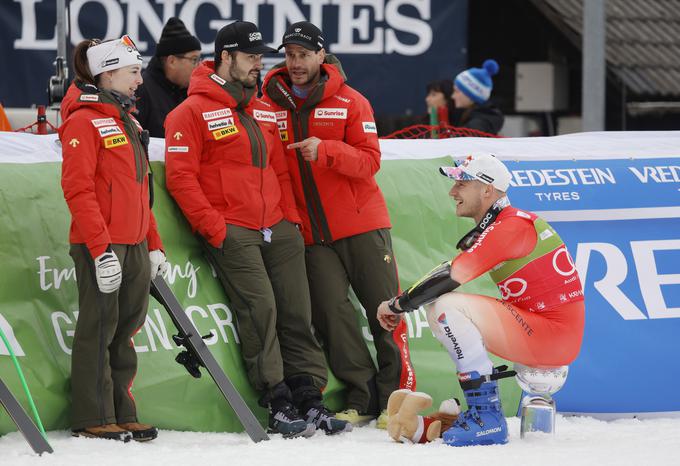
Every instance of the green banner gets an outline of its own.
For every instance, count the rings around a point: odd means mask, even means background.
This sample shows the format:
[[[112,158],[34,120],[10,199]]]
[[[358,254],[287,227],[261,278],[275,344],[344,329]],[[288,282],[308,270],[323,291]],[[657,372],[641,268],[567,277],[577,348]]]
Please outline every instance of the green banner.
[[[0,263],[2,267],[0,282],[0,324],[20,362],[46,430],[69,428],[70,382],[70,354],[78,311],[77,292],[73,264],[68,253],[68,232],[70,217],[60,186],[61,164],[54,162],[38,163],[0,163]],[[448,193],[450,182],[438,174],[437,168],[452,161],[448,157],[441,159],[384,161],[378,177],[389,207],[393,225],[393,241],[402,287],[407,287],[441,261],[450,259],[455,252],[455,242],[472,226],[469,221],[457,219]],[[179,351],[172,339],[175,329],[162,307],[151,298],[146,323],[133,340],[139,359],[139,370],[132,389],[138,408],[140,420],[165,429],[201,431],[243,431],[242,427],[207,373],[200,379],[194,379],[173,359]],[[171,268],[166,279],[200,332],[214,336],[206,341],[216,358],[261,422],[266,425],[266,412],[256,404],[258,396],[248,384],[240,354],[240,344],[234,315],[230,310],[221,287],[182,215],[165,189],[163,162],[153,162],[156,198],[154,210]],[[406,315],[412,359],[416,372],[417,390],[432,394],[437,407],[441,400],[454,396],[463,399],[455,374],[455,367],[444,349],[431,334],[423,309]],[[24,407],[29,406],[6,348],[0,341],[0,375]],[[521,392],[512,378],[500,382],[506,415],[515,415]],[[325,394],[330,409],[340,409],[343,404],[343,385],[331,375]],[[486,276],[464,286],[466,292],[498,295],[494,285]],[[10,418],[0,409],[0,434],[16,430]],[[373,350],[365,318],[358,309],[357,316],[369,346]]]

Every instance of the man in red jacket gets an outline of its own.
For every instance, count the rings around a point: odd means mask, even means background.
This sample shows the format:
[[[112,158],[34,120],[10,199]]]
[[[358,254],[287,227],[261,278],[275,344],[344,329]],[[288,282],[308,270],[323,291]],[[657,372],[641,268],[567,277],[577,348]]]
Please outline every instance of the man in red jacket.
[[[405,323],[392,334],[382,329],[374,316],[378,305],[398,291],[397,271],[391,244],[389,216],[383,196],[374,177],[380,167],[380,151],[372,109],[368,101],[358,92],[345,84],[345,77],[337,58],[325,53],[322,33],[314,24],[303,21],[291,25],[283,36],[286,58],[285,66],[273,69],[265,79],[263,88],[266,98],[275,106],[280,138],[287,144],[286,157],[291,175],[296,202],[302,217],[306,249],[306,263],[312,301],[313,323],[326,345],[331,369],[337,377],[347,384],[347,410],[337,415],[354,423],[367,422],[385,409],[390,392],[399,388],[415,388],[415,377],[409,361]],[[378,368],[377,374],[348,297],[350,284],[365,309],[377,352]],[[378,427],[386,426],[386,414],[378,420]]]
[[[204,62],[193,72],[186,100],[168,115],[166,122],[166,179],[168,188],[194,230],[199,234],[237,317],[243,355],[249,379],[255,389],[265,392],[259,403],[270,410],[270,429],[287,437],[312,435],[318,427],[330,434],[351,430],[352,424],[337,419],[323,406],[320,388],[327,382],[327,370],[322,350],[312,332],[309,293],[305,272],[303,239],[296,226],[301,224],[292,193],[290,179],[278,133],[275,114],[271,106],[255,98],[257,77],[262,68],[261,59],[263,53],[275,51],[264,44],[261,34],[253,23],[239,21],[224,27],[218,33],[215,44],[215,62]]]

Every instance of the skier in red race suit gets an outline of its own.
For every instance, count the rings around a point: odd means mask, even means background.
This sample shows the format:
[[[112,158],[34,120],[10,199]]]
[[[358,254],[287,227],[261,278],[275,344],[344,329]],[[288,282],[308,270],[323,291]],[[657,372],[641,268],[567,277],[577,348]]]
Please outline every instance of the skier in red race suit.
[[[425,305],[429,324],[434,334],[446,348],[457,367],[458,375],[469,409],[442,435],[445,443],[454,446],[507,443],[507,429],[498,394],[497,379],[515,374],[499,368],[494,369],[486,350],[505,359],[531,367],[543,368],[567,365],[575,359],[580,349],[584,326],[584,298],[579,276],[563,241],[549,224],[534,214],[511,206],[507,196],[511,175],[501,161],[489,153],[469,157],[459,166],[439,168],[442,174],[456,181],[449,194],[456,202],[456,216],[474,218],[478,225],[462,238],[456,246],[463,251],[450,263],[444,263],[402,294],[381,304],[378,309],[378,318],[385,329],[392,329],[401,321],[401,314]],[[488,271],[501,292],[501,299],[458,292],[453,290]]]

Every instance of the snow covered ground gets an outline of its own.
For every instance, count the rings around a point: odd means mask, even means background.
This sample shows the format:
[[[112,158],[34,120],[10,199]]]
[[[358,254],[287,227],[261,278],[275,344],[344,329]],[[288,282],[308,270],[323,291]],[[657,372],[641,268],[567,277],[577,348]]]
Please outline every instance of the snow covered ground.
[[[144,444],[73,438],[65,431],[48,432],[48,437],[56,453],[37,458],[18,432],[0,437],[0,466],[42,465],[154,465],[283,465],[316,466],[339,465],[355,466],[374,465],[453,466],[470,464],[514,466],[649,465],[680,465],[680,419],[622,420],[608,422],[587,418],[557,416],[557,435],[553,438],[538,434],[522,441],[519,437],[519,419],[509,418],[510,442],[505,446],[452,448],[438,442],[425,445],[398,444],[391,441],[385,432],[370,426],[359,428],[348,434],[330,438],[318,432],[313,438],[286,440],[274,437],[271,441],[253,444],[245,434],[192,433],[161,430],[158,440]]]

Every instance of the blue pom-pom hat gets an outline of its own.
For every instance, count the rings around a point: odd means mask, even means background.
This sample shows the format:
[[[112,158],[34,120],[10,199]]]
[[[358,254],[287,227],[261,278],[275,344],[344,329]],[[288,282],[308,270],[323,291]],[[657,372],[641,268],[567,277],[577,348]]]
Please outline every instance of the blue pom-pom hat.
[[[494,85],[491,77],[497,74],[499,70],[499,65],[494,59],[488,59],[483,62],[482,68],[471,68],[460,73],[456,77],[454,83],[456,87],[476,104],[484,104],[489,98]]]

